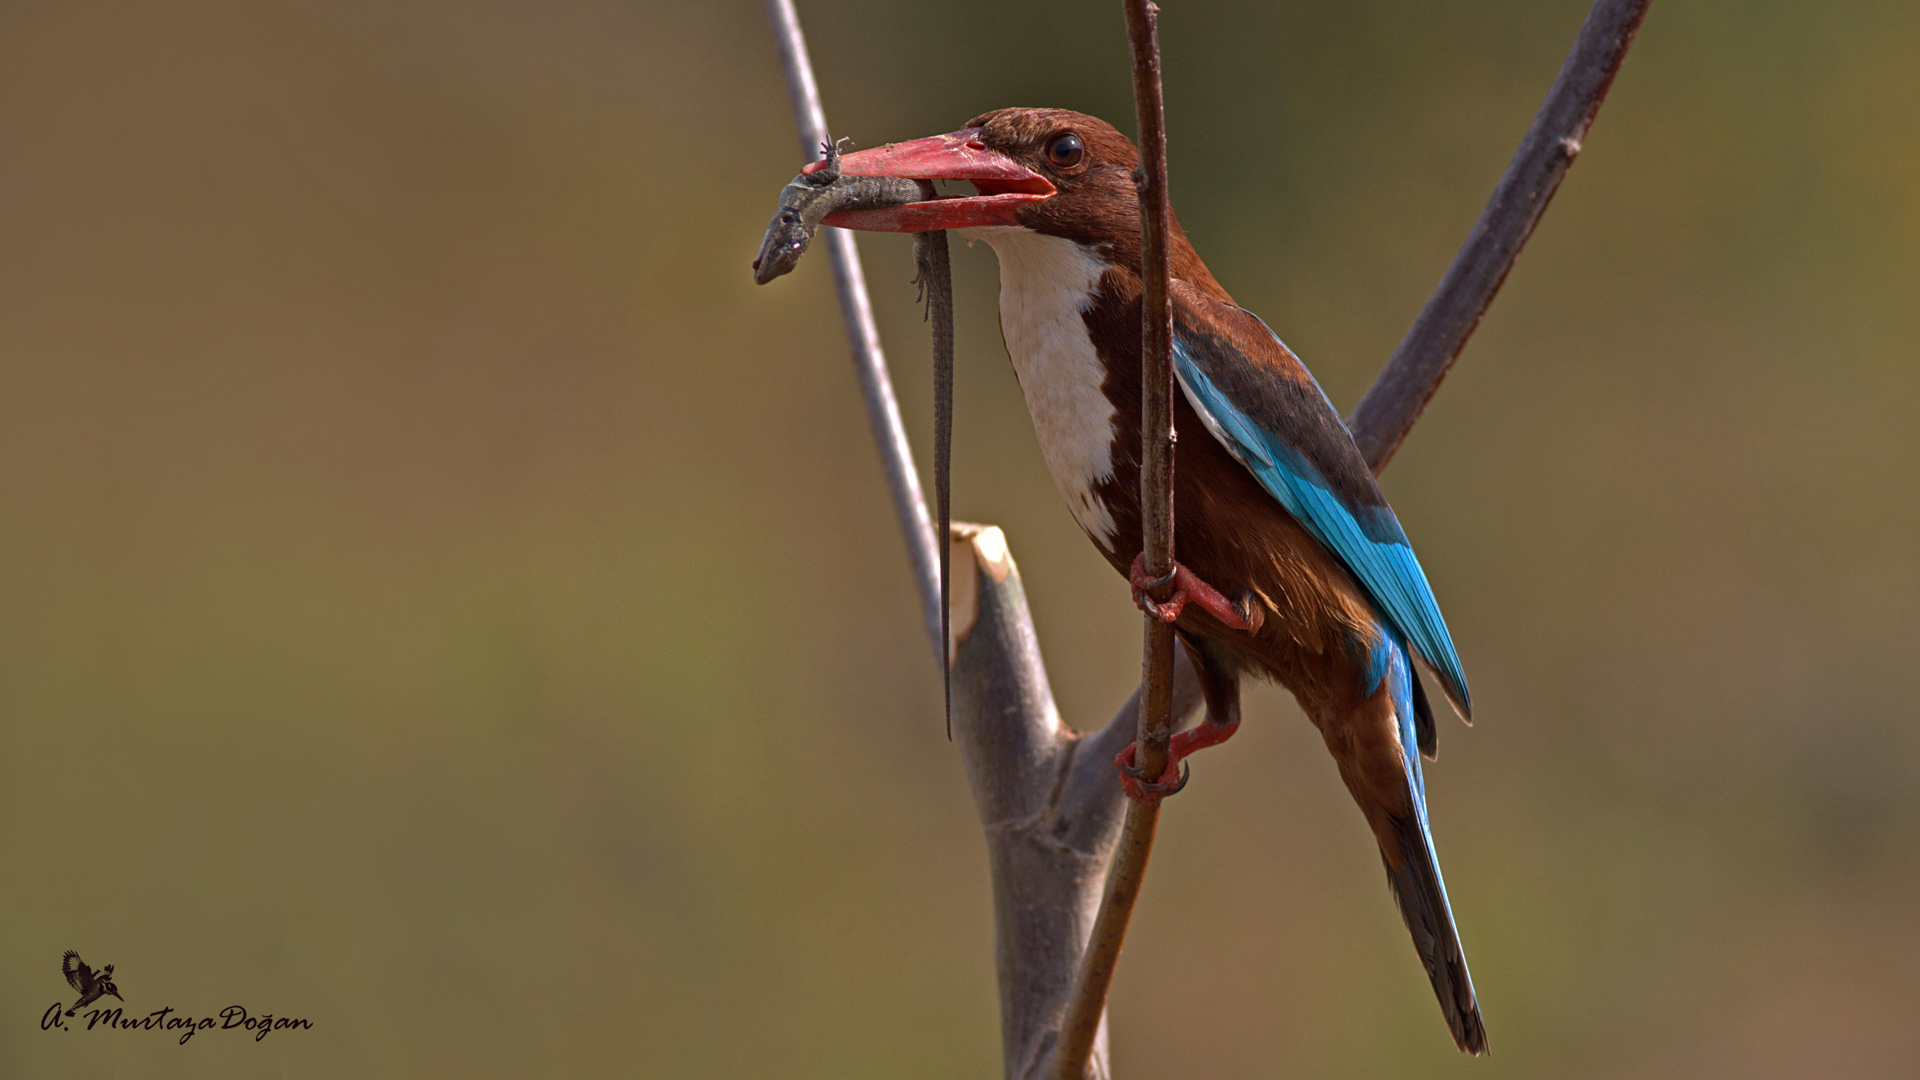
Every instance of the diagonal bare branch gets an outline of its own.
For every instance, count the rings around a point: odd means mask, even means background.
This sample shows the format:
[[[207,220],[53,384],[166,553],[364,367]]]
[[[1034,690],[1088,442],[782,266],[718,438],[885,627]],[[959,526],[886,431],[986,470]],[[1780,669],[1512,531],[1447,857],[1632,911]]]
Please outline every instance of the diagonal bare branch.
[[[923,622],[937,660],[944,665],[947,652],[941,622],[939,560],[933,528],[882,351],[859,255],[850,231],[827,226],[826,234],[839,302],[869,418],[880,454],[897,520],[903,535],[923,607]],[[808,51],[792,0],[766,0],[766,6],[781,57],[804,160],[811,162],[830,139]]]
[[[1382,472],[1434,394],[1494,298],[1576,156],[1650,4],[1650,0],[1596,0],[1538,113],[1467,240],[1403,341],[1347,421],[1355,441],[1376,474]]]

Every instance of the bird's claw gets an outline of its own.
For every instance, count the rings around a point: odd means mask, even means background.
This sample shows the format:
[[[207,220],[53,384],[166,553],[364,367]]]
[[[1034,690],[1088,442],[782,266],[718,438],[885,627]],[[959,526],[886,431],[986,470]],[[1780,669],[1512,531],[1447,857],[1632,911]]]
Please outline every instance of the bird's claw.
[[[1180,567],[1176,564],[1175,569],[1162,577],[1154,578],[1145,575],[1144,554],[1136,559],[1128,574],[1134,602],[1142,611],[1160,621],[1171,623],[1176,621],[1188,599],[1184,591],[1176,587],[1166,602],[1156,602],[1151,595],[1177,580]]]
[[[1193,602],[1229,628],[1251,631],[1259,625],[1216,589],[1176,561],[1167,575],[1158,578],[1147,575],[1143,553],[1134,560],[1128,574],[1134,601],[1145,613],[1162,622],[1172,623],[1178,619],[1187,603]],[[1152,595],[1171,584],[1174,589],[1165,601],[1156,601]]]
[[[1130,744],[1116,758],[1116,766],[1120,774],[1119,783],[1129,799],[1144,805],[1154,805],[1167,796],[1177,793],[1185,787],[1190,777],[1190,768],[1183,768],[1179,760],[1170,754],[1166,769],[1157,780],[1147,780],[1147,772],[1134,764],[1137,744]]]
[[[1177,793],[1185,787],[1190,777],[1190,769],[1181,767],[1183,760],[1194,752],[1226,741],[1237,730],[1238,721],[1228,724],[1217,723],[1210,717],[1192,729],[1175,734],[1169,742],[1166,767],[1159,777],[1149,781],[1145,770],[1136,765],[1137,744],[1129,744],[1115,759],[1121,787],[1129,798],[1144,805],[1155,805],[1164,797]]]

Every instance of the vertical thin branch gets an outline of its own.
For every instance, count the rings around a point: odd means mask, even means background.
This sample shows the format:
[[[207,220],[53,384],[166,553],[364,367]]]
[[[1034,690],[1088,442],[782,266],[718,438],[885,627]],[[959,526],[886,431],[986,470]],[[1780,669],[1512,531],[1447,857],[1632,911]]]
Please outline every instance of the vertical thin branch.
[[[945,667],[948,646],[942,628],[939,550],[881,347],[854,237],[845,229],[825,227],[841,311],[870,422],[879,449],[895,513],[903,535],[923,606],[923,622],[938,661]],[[805,161],[812,162],[830,137],[805,41],[791,0],[765,0],[781,57]]]
[[[1174,378],[1172,362],[1173,318],[1170,295],[1169,248],[1170,199],[1168,189],[1165,126],[1157,26],[1158,7],[1148,0],[1127,0],[1124,4],[1131,47],[1141,161],[1137,177],[1142,239],[1142,457],[1140,494],[1144,570],[1152,579],[1169,581],[1152,598],[1163,602],[1171,591],[1170,576],[1174,568]],[[1143,668],[1143,698],[1136,763],[1150,778],[1164,770],[1171,735],[1170,704],[1174,634],[1170,623],[1146,616]]]
[[[1650,4],[1650,0],[1597,0],[1523,141],[1461,250],[1383,371],[1355,409],[1348,423],[1356,443],[1377,475],[1385,467],[1437,389],[1493,299],[1576,156]]]
[[[1169,295],[1168,226],[1170,217],[1164,115],[1157,29],[1158,8],[1148,0],[1123,0],[1132,54],[1141,168],[1136,175],[1142,229],[1142,457],[1140,494],[1144,569],[1151,578],[1170,580],[1174,565],[1172,309]],[[1158,803],[1130,802],[1102,904],[1082,960],[1052,1069],[1057,1080],[1080,1080],[1086,1074],[1121,948],[1151,854],[1160,809]],[[1145,617],[1145,641],[1135,763],[1145,776],[1157,779],[1166,768],[1172,729],[1173,626],[1149,615]]]

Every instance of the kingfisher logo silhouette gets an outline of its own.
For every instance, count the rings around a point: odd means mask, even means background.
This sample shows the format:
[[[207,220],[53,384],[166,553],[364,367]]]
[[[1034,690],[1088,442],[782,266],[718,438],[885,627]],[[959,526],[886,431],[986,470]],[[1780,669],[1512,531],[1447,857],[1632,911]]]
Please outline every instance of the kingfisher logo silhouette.
[[[77,1011],[105,995],[109,995],[124,1002],[113,980],[114,966],[108,963],[97,975],[81,958],[77,951],[69,950],[63,954],[61,969],[68,983],[81,995],[74,1005],[65,1012],[65,1016],[74,1016]]]
[[[313,1020],[253,1012],[242,1004],[230,1004],[216,1013],[202,1015],[183,1012],[168,1003],[144,1015],[126,1016],[121,1005],[108,1006],[103,999],[109,996],[124,1003],[114,979],[114,965],[106,965],[96,972],[75,950],[65,951],[60,969],[68,984],[80,995],[69,1009],[60,1001],[54,1001],[41,1016],[40,1030],[51,1032],[93,1031],[146,1032],[157,1031],[178,1035],[177,1044],[184,1046],[201,1031],[242,1031],[258,1043],[271,1032],[313,1029]],[[66,1020],[84,1011],[84,1021],[69,1025]]]

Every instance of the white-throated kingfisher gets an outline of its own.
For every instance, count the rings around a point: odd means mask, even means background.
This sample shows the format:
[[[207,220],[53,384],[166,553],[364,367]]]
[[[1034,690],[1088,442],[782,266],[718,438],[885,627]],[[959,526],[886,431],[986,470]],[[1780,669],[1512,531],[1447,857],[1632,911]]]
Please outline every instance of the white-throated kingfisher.
[[[1239,722],[1239,677],[1251,671],[1287,686],[1319,731],[1379,844],[1395,897],[1460,1049],[1479,1055],[1488,1042],[1450,910],[1427,821],[1421,761],[1435,752],[1435,721],[1410,660],[1420,658],[1463,719],[1470,714],[1466,680],[1436,600],[1402,528],[1337,413],[1304,366],[1259,318],[1237,306],[1205,267],[1175,221],[1170,229],[1176,394],[1175,595],[1163,605],[1150,599],[1140,560],[1141,243],[1134,144],[1105,122],[1072,111],[1022,108],[988,112],[954,133],[844,155],[842,174],[972,182],[978,194],[829,215],[826,224],[881,231],[957,230],[994,248],[1001,266],[1000,325],[1050,473],[1077,522],[1116,569],[1131,579],[1137,602],[1174,626],[1200,676],[1208,717],[1176,739],[1166,775],[1121,778],[1131,797],[1151,800],[1175,788],[1181,756],[1229,736]]]

